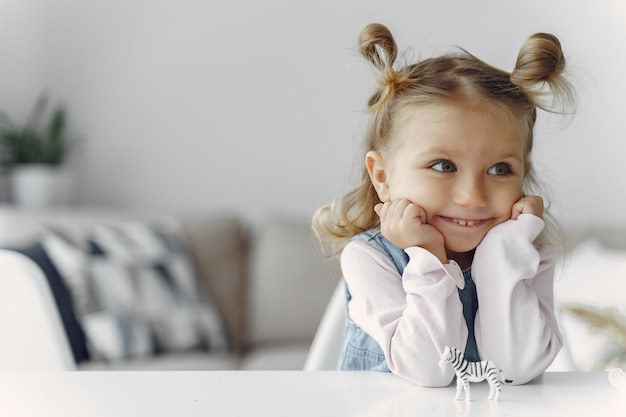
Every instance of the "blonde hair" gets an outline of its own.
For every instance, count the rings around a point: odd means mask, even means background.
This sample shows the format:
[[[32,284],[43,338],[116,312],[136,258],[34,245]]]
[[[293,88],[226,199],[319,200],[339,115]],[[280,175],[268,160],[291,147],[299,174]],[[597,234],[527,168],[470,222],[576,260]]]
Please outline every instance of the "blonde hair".
[[[456,54],[427,59],[418,63],[395,69],[398,49],[392,34],[384,25],[373,23],[364,28],[359,37],[360,52],[373,66],[377,74],[378,88],[369,100],[370,123],[365,136],[365,151],[383,151],[389,148],[394,125],[407,107],[450,100],[478,101],[489,106],[490,111],[518,132],[525,142],[526,161],[528,161],[533,145],[533,132],[538,108],[552,112],[561,105],[573,104],[573,91],[564,75],[565,61],[559,40],[551,34],[539,33],[533,35],[521,46],[515,67],[511,73],[490,66],[464,50]],[[351,237],[379,225],[379,218],[372,208],[380,201],[370,179],[367,169],[363,166],[360,185],[343,197],[318,209],[313,218],[313,228],[321,242],[325,242],[332,255],[338,254]],[[526,193],[538,186],[531,169],[526,179],[524,188]],[[546,103],[545,98],[552,98],[551,102]]]

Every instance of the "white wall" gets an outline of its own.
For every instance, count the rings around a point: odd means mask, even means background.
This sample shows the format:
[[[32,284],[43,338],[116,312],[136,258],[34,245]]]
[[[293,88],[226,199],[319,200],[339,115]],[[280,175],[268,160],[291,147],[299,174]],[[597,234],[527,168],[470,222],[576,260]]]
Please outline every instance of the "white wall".
[[[553,121],[538,127],[536,160],[555,189],[565,223],[601,223],[626,225],[625,167],[626,141],[623,125],[626,96],[626,53],[626,7],[621,0],[598,0],[591,2],[529,0],[513,3],[493,0],[457,1],[409,1],[317,0],[308,3],[284,0],[241,0],[234,2],[197,0],[0,0],[0,107],[22,120],[41,89],[67,105],[74,130],[84,138],[83,150],[72,160],[79,177],[79,202],[161,210],[233,210],[251,218],[276,213],[308,217],[318,206],[348,190],[355,181],[354,163],[365,121],[362,111],[374,85],[369,69],[356,52],[356,40],[361,27],[374,20],[389,25],[401,49],[413,48],[415,56],[429,57],[460,45],[493,64],[510,71],[523,40],[534,31],[549,31],[559,36],[581,85],[579,113],[569,126]]]

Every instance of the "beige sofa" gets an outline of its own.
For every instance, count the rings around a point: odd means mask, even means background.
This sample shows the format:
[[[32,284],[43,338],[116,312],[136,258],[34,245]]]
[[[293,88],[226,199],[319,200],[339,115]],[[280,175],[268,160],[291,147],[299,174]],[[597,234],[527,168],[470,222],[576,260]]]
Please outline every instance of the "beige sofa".
[[[339,269],[335,263],[322,259],[306,219],[291,220],[278,217],[251,224],[233,215],[186,213],[173,216],[180,231],[196,272],[199,286],[206,294],[223,319],[229,343],[229,349],[214,349],[208,351],[204,348],[144,355],[118,360],[91,359],[76,364],[77,369],[301,369],[320,320],[340,276]],[[38,239],[44,229],[60,234],[79,247],[84,247],[86,238],[95,225],[118,225],[133,221],[149,224],[157,223],[163,219],[161,213],[151,214],[99,208],[70,208],[46,210],[21,210],[8,205],[0,207],[0,248],[23,248]],[[15,320],[3,316],[0,320]],[[19,339],[10,342],[19,344]]]

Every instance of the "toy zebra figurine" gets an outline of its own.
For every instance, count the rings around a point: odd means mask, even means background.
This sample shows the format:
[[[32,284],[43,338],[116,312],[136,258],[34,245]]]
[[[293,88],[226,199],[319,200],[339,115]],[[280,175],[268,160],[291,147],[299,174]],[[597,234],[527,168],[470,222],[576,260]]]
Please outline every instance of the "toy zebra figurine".
[[[446,362],[451,363],[455,370],[457,378],[457,383],[456,400],[461,400],[461,387],[465,392],[466,401],[471,401],[469,382],[479,382],[486,379],[490,386],[489,400],[498,401],[501,388],[502,382],[509,383],[514,381],[504,379],[502,371],[494,362],[489,360],[477,362],[470,362],[464,359],[463,353],[454,347],[445,346],[445,348],[438,366],[443,367]]]

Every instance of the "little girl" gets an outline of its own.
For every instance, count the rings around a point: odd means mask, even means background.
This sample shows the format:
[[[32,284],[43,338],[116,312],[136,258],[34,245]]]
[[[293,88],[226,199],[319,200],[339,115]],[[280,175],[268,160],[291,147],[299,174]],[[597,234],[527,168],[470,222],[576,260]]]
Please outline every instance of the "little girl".
[[[314,228],[322,242],[340,244],[342,270],[347,287],[348,314],[340,363],[340,369],[390,371],[423,386],[448,386],[455,375],[452,367],[439,368],[438,361],[446,345],[462,349],[467,360],[493,359],[514,384],[522,384],[542,374],[563,346],[553,307],[553,276],[555,256],[547,236],[543,199],[529,191],[534,182],[530,159],[537,108],[550,110],[539,100],[550,91],[555,99],[573,97],[563,73],[565,62],[558,39],[550,34],[534,34],[520,49],[515,69],[510,74],[488,65],[468,53],[434,58],[396,69],[397,46],[389,30],[381,24],[370,24],[360,33],[360,52],[376,67],[380,87],[370,99],[371,122],[367,133],[362,184],[341,199],[319,209],[314,218]]]

